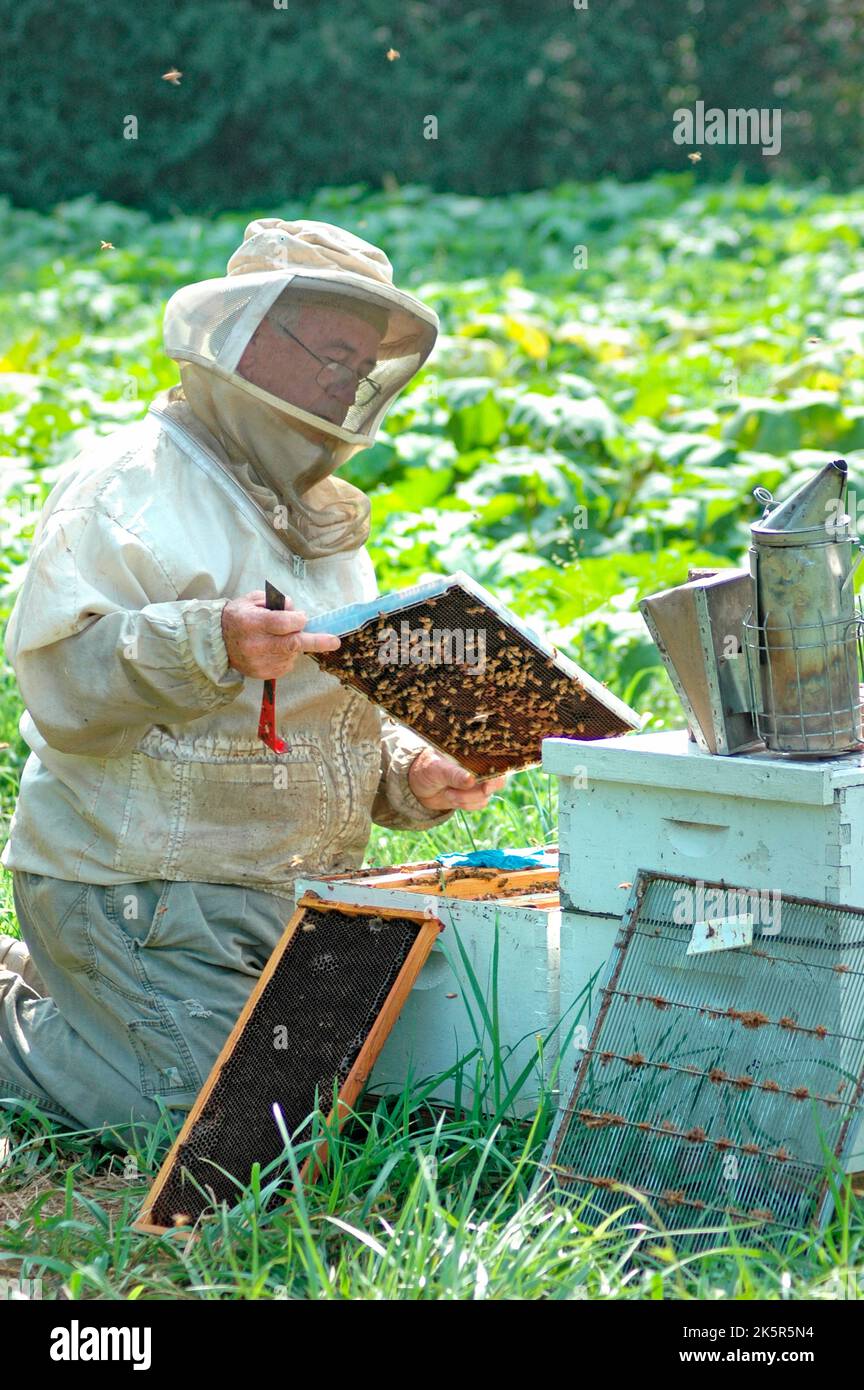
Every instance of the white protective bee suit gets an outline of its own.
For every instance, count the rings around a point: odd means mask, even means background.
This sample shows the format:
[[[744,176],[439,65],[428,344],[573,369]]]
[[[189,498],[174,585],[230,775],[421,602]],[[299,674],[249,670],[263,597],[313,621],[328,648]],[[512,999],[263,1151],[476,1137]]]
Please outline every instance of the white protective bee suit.
[[[80,457],[54,488],[40,520],[27,573],[7,631],[7,647],[26,706],[21,732],[31,749],[3,862],[14,872],[16,906],[32,964],[22,975],[0,969],[0,1103],[32,1101],[68,1123],[102,1125],[189,1108],[291,911],[293,881],[300,874],[361,865],[371,824],[419,829],[440,824],[451,812],[430,813],[412,796],[407,770],[424,743],[303,656],[277,686],[277,731],[288,749],[277,755],[257,737],[262,685],[230,668],[220,622],[224,603],[271,582],[310,616],[375,595],[376,583],[367,551],[369,500],[334,472],[351,454],[371,443],[387,407],[432,351],[438,320],[423,304],[393,287],[390,261],[370,244],[326,223],[253,221],[224,278],[184,287],[168,303],[164,328],[166,352],[180,363],[182,385],[156,399],[143,422],[114,433]],[[255,380],[248,364],[277,340],[308,367],[305,393],[287,379]],[[370,347],[363,378],[341,366],[336,327],[347,317]]]

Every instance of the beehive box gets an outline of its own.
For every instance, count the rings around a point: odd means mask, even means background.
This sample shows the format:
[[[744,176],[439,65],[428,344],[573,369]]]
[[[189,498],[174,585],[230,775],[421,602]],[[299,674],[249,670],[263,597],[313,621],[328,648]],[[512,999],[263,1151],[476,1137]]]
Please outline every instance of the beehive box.
[[[297,895],[317,892],[323,899],[400,908],[425,903],[444,925],[377,1062],[370,1083],[375,1092],[400,1091],[408,1079],[442,1103],[476,1103],[488,1113],[511,1108],[517,1114],[530,1113],[544,1088],[558,1095],[559,1055],[563,1052],[569,1086],[573,1029],[588,1018],[592,981],[604,964],[618,927],[599,918],[595,932],[580,922],[575,929],[578,938],[567,952],[568,978],[562,1007],[561,934],[571,928],[559,908],[556,871],[534,869],[511,872],[462,868],[443,870],[436,862],[297,881]]]
[[[683,730],[584,743],[555,739],[544,743],[543,768],[559,780],[559,839],[562,906],[569,911],[620,915],[636,867],[766,889],[855,906],[864,905],[864,756],[859,753],[827,760],[793,761],[766,752],[722,758],[700,751]]]
[[[489,776],[539,764],[543,738],[557,734],[577,738],[609,737],[640,726],[637,714],[570,660],[560,654],[467,576],[459,571],[452,576],[317,616],[307,623],[307,631],[331,632],[342,637],[339,651],[313,655],[320,667],[367,696],[392,716],[480,777]]]

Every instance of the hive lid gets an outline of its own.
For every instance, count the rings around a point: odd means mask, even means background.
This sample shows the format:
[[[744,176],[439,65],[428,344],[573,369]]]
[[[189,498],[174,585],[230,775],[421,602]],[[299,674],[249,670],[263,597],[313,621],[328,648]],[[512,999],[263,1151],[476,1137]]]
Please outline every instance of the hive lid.
[[[728,758],[713,757],[688,740],[686,730],[672,730],[578,744],[566,739],[546,739],[543,745],[543,770],[563,778],[587,779],[596,789],[602,782],[623,783],[635,787],[659,787],[675,795],[692,792],[707,800],[712,797],[744,797],[754,801],[787,802],[794,805],[833,806],[841,789],[864,785],[864,753],[854,752],[835,758],[794,761],[763,749]]]

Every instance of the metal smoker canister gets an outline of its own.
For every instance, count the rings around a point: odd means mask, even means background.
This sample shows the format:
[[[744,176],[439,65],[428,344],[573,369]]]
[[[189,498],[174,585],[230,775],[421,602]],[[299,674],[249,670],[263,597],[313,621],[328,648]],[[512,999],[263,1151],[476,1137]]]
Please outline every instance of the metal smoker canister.
[[[750,567],[754,585],[755,609],[746,616],[744,628],[753,715],[757,730],[769,749],[793,754],[840,755],[862,746],[861,731],[859,616],[856,610],[852,579],[864,549],[850,531],[850,518],[845,514],[847,471],[845,459],[827,465],[778,507],[765,489],[756,489],[757,499],[769,503],[761,520],[751,528]]]

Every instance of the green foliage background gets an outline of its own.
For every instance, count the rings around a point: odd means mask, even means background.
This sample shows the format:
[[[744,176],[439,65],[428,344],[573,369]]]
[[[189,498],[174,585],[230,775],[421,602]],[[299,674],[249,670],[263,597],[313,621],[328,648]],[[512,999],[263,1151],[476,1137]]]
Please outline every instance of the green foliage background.
[[[864,56],[864,0],[692,0],[648,5],[642,0],[587,0],[583,10],[567,0],[364,0],[149,0],[143,6],[109,0],[0,0],[5,59],[0,72],[0,190],[20,205],[47,208],[59,200],[89,194],[161,213],[259,206],[312,192],[323,185],[420,183],[439,191],[497,194],[613,175],[626,181],[686,167],[686,149],[672,143],[673,111],[701,99],[709,106],[781,109],[782,153],[766,158],[757,145],[709,147],[712,177],[828,178],[837,187],[852,187],[864,177],[861,69]],[[438,117],[438,139],[424,139],[424,117]],[[160,80],[173,64],[184,73],[179,87]],[[138,139],[124,139],[124,117],[138,119]],[[402,56],[388,63],[391,46]]]
[[[60,469],[95,437],[133,422],[177,373],[161,349],[162,307],[177,286],[221,272],[260,196],[264,213],[331,220],[386,248],[400,283],[436,307],[444,330],[431,362],[395,406],[375,447],[352,460],[345,473],[373,499],[372,557],[384,590],[462,567],[644,714],[650,729],[684,721],[636,607],[641,596],[684,580],[689,564],[742,562],[758,483],[782,495],[823,462],[842,454],[850,461],[852,517],[864,526],[864,196],[826,189],[860,173],[853,36],[822,85],[807,79],[808,121],[781,157],[818,182],[714,180],[733,160],[765,173],[753,151],[715,149],[691,170],[647,177],[671,123],[631,91],[637,75],[669,95],[683,44],[695,62],[696,36],[723,79],[768,92],[779,33],[831,35],[854,6],[827,2],[813,22],[792,3],[774,18],[761,4],[724,6],[735,44],[764,41],[772,50],[736,75],[718,10],[690,4],[689,39],[678,15],[634,5],[615,45],[579,50],[578,62],[600,64],[571,110],[551,79],[507,87],[506,74],[530,71],[533,36],[544,23],[564,24],[561,6],[456,7],[408,5],[398,22],[449,64],[441,83],[451,115],[461,97],[464,139],[427,145],[417,138],[416,109],[436,109],[405,64],[374,66],[366,27],[341,3],[282,13],[254,4],[217,5],[235,19],[236,93],[197,3],[124,11],[90,43],[109,6],[0,3],[6,31],[34,57],[13,90],[0,91],[0,173],[8,190],[43,210],[0,205],[0,630],[11,610],[42,504]],[[836,1299],[861,1296],[861,1207],[847,1194],[824,1236],[795,1233],[759,1255],[718,1233],[718,1249],[695,1259],[658,1240],[616,1234],[529,1196],[549,1114],[522,1125],[489,1106],[503,1063],[493,1031],[468,1058],[478,1094],[452,1116],[426,1110],[426,1091],[373,1102],[333,1144],[330,1177],[293,1205],[266,1215],[257,1180],[233,1213],[206,1224],[197,1241],[154,1244],[129,1232],[155,1169],[158,1131],[120,1172],[87,1135],[60,1141],[34,1119],[22,1133],[0,1124],[4,1200],[18,1215],[4,1224],[3,1272],[45,1275],[49,1296],[119,1298],[394,1298]],[[515,846],[556,836],[552,780],[522,773],[486,811],[423,836],[377,831],[371,859],[393,864],[477,842]],[[367,75],[377,94],[366,111],[344,104],[359,138],[339,149],[318,108],[286,105],[253,19],[295,35],[294,92],[327,90],[316,44],[326,30],[328,61]],[[12,671],[0,665],[0,831],[6,827],[26,751],[16,729],[21,706]],[[132,162],[112,126],[134,68],[151,125]],[[447,16],[479,38],[495,29],[495,70],[463,60]],[[211,95],[175,119],[190,90],[151,81],[173,61]],[[373,57],[388,41],[410,52],[390,5],[381,3]],[[14,928],[6,874],[0,877],[0,930]],[[391,156],[404,186],[374,190]],[[265,1172],[268,1194],[284,1179]]]
[[[860,522],[864,455],[864,204],[861,197],[779,186],[704,186],[690,173],[625,185],[611,181],[486,200],[409,187],[392,195],[334,188],[278,210],[337,222],[387,248],[402,283],[436,306],[445,328],[430,365],[399,400],[376,446],[353,459],[345,473],[373,498],[373,553],[382,589],[398,588],[430,573],[465,569],[659,726],[683,719],[636,608],[639,597],[686,579],[688,564],[741,561],[756,514],[752,488],[790,489],[819,464],[842,453],[850,460],[853,511]],[[164,224],[141,212],[84,200],[60,206],[51,214],[0,209],[0,238],[8,253],[0,288],[0,457],[2,540],[0,622],[8,614],[39,510],[59,467],[92,437],[136,418],[177,373],[161,351],[161,312],[168,294],[185,282],[218,274],[242,235],[245,217],[181,217]],[[8,809],[24,751],[15,728],[20,705],[9,670],[0,707],[0,738],[11,744],[3,776]]]
[[[461,567],[645,715],[647,729],[684,721],[636,607],[641,596],[685,580],[688,565],[743,561],[758,483],[782,495],[823,462],[842,454],[851,463],[850,511],[864,526],[864,196],[864,105],[864,0],[683,0],[667,5],[626,0],[331,0],[0,0],[0,631],[10,613],[42,505],[61,468],[95,437],[133,422],[177,372],[160,347],[163,304],[179,285],[218,274],[255,214],[332,220],[386,249],[400,283],[436,307],[445,329],[430,363],[389,415],[379,441],[344,470],[373,500],[372,554],[384,591]],[[521,1125],[497,1101],[505,1059],[492,1027],[464,1061],[477,1093],[450,1115],[426,1108],[435,1086],[372,1103],[332,1144],[328,1179],[271,1214],[261,1197],[284,1181],[270,1172],[194,1241],[154,1244],[129,1232],[155,1168],[159,1129],[116,1171],[87,1134],[59,1141],[38,1119],[0,1131],[4,1219],[0,1274],[36,1274],[67,1298],[860,1298],[861,1208],[847,1193],[825,1235],[793,1234],[760,1254],[733,1242],[696,1260],[658,1241],[613,1233],[529,1195],[549,1113]],[[516,845],[556,838],[553,780],[523,773],[484,811],[424,835],[376,830],[370,859],[393,864],[476,843]],[[674,110],[695,104],[782,111],[782,152],[767,158],[756,145],[702,147],[698,164],[672,139]],[[0,833],[6,829],[26,751],[16,729],[22,706],[11,669],[0,660]],[[8,874],[0,875],[0,930],[15,929]],[[183,71],[179,87],[160,80],[172,65]],[[423,138],[428,116],[438,120],[437,139]]]

